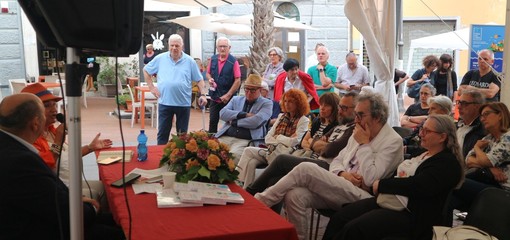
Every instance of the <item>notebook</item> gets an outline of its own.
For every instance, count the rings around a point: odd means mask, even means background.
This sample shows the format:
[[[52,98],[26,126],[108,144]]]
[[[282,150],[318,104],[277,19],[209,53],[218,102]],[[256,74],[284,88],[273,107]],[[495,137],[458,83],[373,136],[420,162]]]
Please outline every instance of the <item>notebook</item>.
[[[122,155],[123,151],[121,150],[109,151],[105,150],[100,152],[97,158],[97,163],[100,164],[110,164],[122,160]],[[133,151],[131,150],[125,150],[125,161],[128,162],[130,161],[133,155]]]

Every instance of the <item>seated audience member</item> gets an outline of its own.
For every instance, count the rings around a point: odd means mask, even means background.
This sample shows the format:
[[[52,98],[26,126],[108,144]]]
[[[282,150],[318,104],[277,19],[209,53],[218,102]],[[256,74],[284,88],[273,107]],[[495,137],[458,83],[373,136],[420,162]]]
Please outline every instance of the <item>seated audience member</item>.
[[[310,106],[310,109],[313,110],[319,108],[319,99],[311,76],[304,72],[299,69],[299,62],[295,59],[289,58],[284,62],[283,67],[284,71],[277,76],[274,88],[274,96],[273,100],[280,101],[282,94],[292,88],[300,89],[306,93]]]
[[[272,100],[271,100],[273,104],[272,113],[272,115],[269,123],[269,127],[273,126],[281,111],[280,107],[280,103],[276,101]],[[269,88],[267,83],[266,82],[262,82],[262,87],[260,91],[262,97],[270,99],[269,96]]]
[[[415,158],[403,162],[398,169],[398,175],[394,178],[375,180],[372,185],[373,193],[377,195],[383,193],[396,195],[405,209],[400,211],[387,209],[379,206],[374,197],[352,203],[341,209],[330,219],[323,239],[367,240],[378,239],[420,239],[427,240],[432,239],[432,225],[441,225],[444,205],[451,190],[462,183],[463,175],[463,162],[456,138],[455,125],[451,117],[444,115],[433,115],[427,119],[420,133],[421,144],[427,151]],[[405,168],[412,162],[416,162],[413,167]]]
[[[429,97],[428,102],[429,110],[428,115],[445,115],[450,116],[453,105],[452,101],[448,97],[440,95],[441,96]],[[419,155],[427,149],[422,148],[419,142],[419,132],[420,132],[424,122],[418,125],[413,131],[410,135],[404,138],[404,153],[410,157],[414,157]]]
[[[356,54],[350,51],[346,56],[346,63],[342,65],[338,68],[337,74],[337,78],[334,84],[336,88],[338,88],[341,94],[351,91],[360,92],[363,86],[368,86],[370,83],[369,73],[367,67],[363,66],[364,65],[358,63],[358,58]]]
[[[306,116],[309,112],[309,106],[306,96],[302,91],[295,89],[291,89],[284,93],[281,102],[281,107],[282,111],[275,124],[267,134],[265,137],[265,143],[269,148],[269,150],[276,147],[280,144],[282,144],[290,149],[297,144],[298,144],[308,129],[309,123],[308,117]],[[239,161],[238,167],[239,173],[239,180],[247,186],[252,183],[255,177],[255,171],[257,166],[268,163],[268,159],[266,157],[266,150],[259,147],[246,147],[243,152]]]
[[[284,53],[283,52],[279,47],[273,47],[269,49],[267,53],[271,62],[268,64],[263,74],[262,73],[263,83],[267,84],[268,88],[268,95],[264,97],[266,97],[270,99],[273,99],[274,95],[274,89],[275,81],[277,76],[284,71],[283,66]]]
[[[412,128],[416,128],[419,124],[425,121],[427,117],[429,107],[427,101],[429,97],[435,96],[435,89],[430,83],[426,83],[421,87],[420,92],[420,101],[409,106],[405,113],[401,118],[400,122],[402,127]]]
[[[456,103],[459,113],[460,119],[457,125],[457,136],[463,157],[466,158],[468,153],[474,146],[477,141],[481,139],[486,135],[484,127],[480,120],[480,109],[481,105],[485,103],[485,97],[477,90],[465,90]]]
[[[305,239],[307,232],[307,208],[331,209],[338,210],[345,204],[368,198],[372,196],[369,188],[375,180],[390,176],[403,159],[402,139],[386,122],[388,118],[388,108],[381,95],[368,93],[359,95],[358,103],[355,108],[355,129],[346,146],[332,161],[328,171],[314,163],[308,162],[301,163],[276,183],[261,193],[255,194],[255,198],[268,206],[272,206],[283,200],[289,221],[293,224],[297,230],[299,239]]]
[[[68,149],[69,147],[65,141],[64,128],[64,124],[59,124],[56,128],[57,117],[57,102],[63,99],[54,95],[40,84],[36,83],[25,87],[22,92],[35,94],[42,100],[45,108],[45,116],[46,118],[45,129],[33,145],[39,152],[39,154],[44,161],[58,176],[67,186],[69,186],[70,168],[69,169]],[[83,184],[83,193],[92,198],[99,200],[104,196],[104,188],[101,181],[96,181],[90,180]],[[111,147],[112,143],[110,139],[99,139],[101,133],[98,133],[91,143],[81,148],[82,157],[95,151]],[[106,201],[102,201],[103,205],[106,204]],[[90,185],[90,191],[87,186]],[[60,162],[56,161],[60,158]]]
[[[408,79],[406,84],[407,88],[411,88],[416,84],[434,83],[435,76],[434,71],[439,64],[439,60],[436,56],[432,55],[427,55],[429,56],[424,57],[422,61],[424,68],[419,69],[413,73],[413,74],[410,79]],[[408,96],[414,99],[417,104],[420,100],[421,95],[419,95],[415,97],[413,96]]]
[[[477,141],[473,148],[468,154],[466,159],[466,163],[468,170],[466,174],[466,179],[461,188],[454,191],[450,208],[451,212],[456,209],[467,211],[471,205],[472,202],[479,192],[486,188],[495,187],[510,190],[510,164],[510,114],[508,109],[502,102],[490,102],[481,106],[480,115],[480,120],[489,134],[482,139]]]
[[[283,154],[275,158],[254,182],[245,189],[253,195],[264,190],[273,185],[301,162],[312,162],[325,169],[328,169],[330,163],[347,144],[348,140],[352,134],[354,127],[354,110],[357,100],[357,93],[353,92],[349,92],[342,97],[340,101],[338,114],[340,125],[336,126],[327,133],[322,136],[315,144],[319,144],[319,141],[323,141],[327,143],[318,154],[314,154],[313,156],[318,156],[318,158],[296,156],[288,154]],[[280,212],[281,208],[281,204],[277,204],[271,208],[277,212]],[[324,105],[323,100],[326,94],[321,97],[321,105]]]
[[[0,153],[3,157],[0,166],[0,187],[4,193],[0,205],[0,239],[70,239],[69,209],[69,192],[66,186],[44,162],[38,153],[37,149],[32,145],[46,128],[46,122],[43,103],[35,94],[21,93],[5,97],[0,104]],[[83,210],[85,239],[124,239],[124,235],[121,229],[115,226],[101,225],[95,218],[100,206],[94,199],[83,197]]]
[[[234,160],[237,166],[239,159],[250,140],[263,138],[266,132],[266,123],[270,119],[272,112],[272,101],[261,96],[260,92],[262,79],[259,75],[251,74],[247,79],[244,85],[245,96],[234,96],[225,107],[220,110],[220,119],[226,123],[223,126],[215,135],[222,143],[228,144],[234,156]]]

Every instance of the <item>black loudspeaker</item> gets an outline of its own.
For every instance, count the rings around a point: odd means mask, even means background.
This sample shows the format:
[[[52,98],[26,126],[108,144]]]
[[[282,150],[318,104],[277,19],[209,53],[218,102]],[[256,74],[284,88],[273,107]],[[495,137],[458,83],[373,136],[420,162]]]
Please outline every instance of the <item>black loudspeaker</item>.
[[[138,52],[141,46],[144,8],[144,0],[18,0],[18,1],[35,30],[40,41],[48,47],[59,48],[69,47],[78,49],[83,55],[102,56],[126,56]]]

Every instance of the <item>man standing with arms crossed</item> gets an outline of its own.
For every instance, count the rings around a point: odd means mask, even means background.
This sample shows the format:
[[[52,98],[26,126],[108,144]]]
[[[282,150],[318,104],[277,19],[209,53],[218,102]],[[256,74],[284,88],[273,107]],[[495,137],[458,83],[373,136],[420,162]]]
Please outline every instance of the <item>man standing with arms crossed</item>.
[[[216,133],[218,128],[219,116],[220,110],[227,104],[237,91],[242,83],[240,79],[241,75],[240,67],[235,57],[230,54],[231,43],[229,39],[225,37],[219,37],[216,42],[216,46],[218,54],[212,56],[207,68],[207,78],[210,84],[209,95],[211,98],[210,112],[209,131],[211,133]]]
[[[199,106],[204,106],[207,102],[205,85],[195,60],[183,52],[183,39],[179,34],[174,34],[169,37],[168,44],[170,49],[168,53],[164,53],[157,56],[144,67],[144,77],[148,84],[150,90],[158,99],[158,111],[159,115],[158,119],[159,123],[157,138],[157,145],[165,145],[168,141],[172,126],[173,117],[176,116],[176,121],[177,133],[183,133],[188,131],[188,127],[190,115],[192,88],[192,81],[198,82],[199,90],[201,94],[199,101]],[[158,84],[157,88],[153,83],[151,76],[157,73]]]

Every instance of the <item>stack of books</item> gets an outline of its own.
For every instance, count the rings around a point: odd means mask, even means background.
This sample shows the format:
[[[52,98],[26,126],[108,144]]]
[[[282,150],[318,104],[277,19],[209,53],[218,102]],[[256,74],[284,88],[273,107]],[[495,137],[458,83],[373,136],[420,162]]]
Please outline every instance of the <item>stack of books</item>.
[[[157,193],[158,208],[180,207],[190,207],[203,206],[204,204],[219,205],[226,205],[227,203],[244,204],[244,198],[238,193],[232,192],[227,185],[221,184],[202,183],[202,182],[189,181],[187,184],[175,182],[173,189],[165,189]]]

